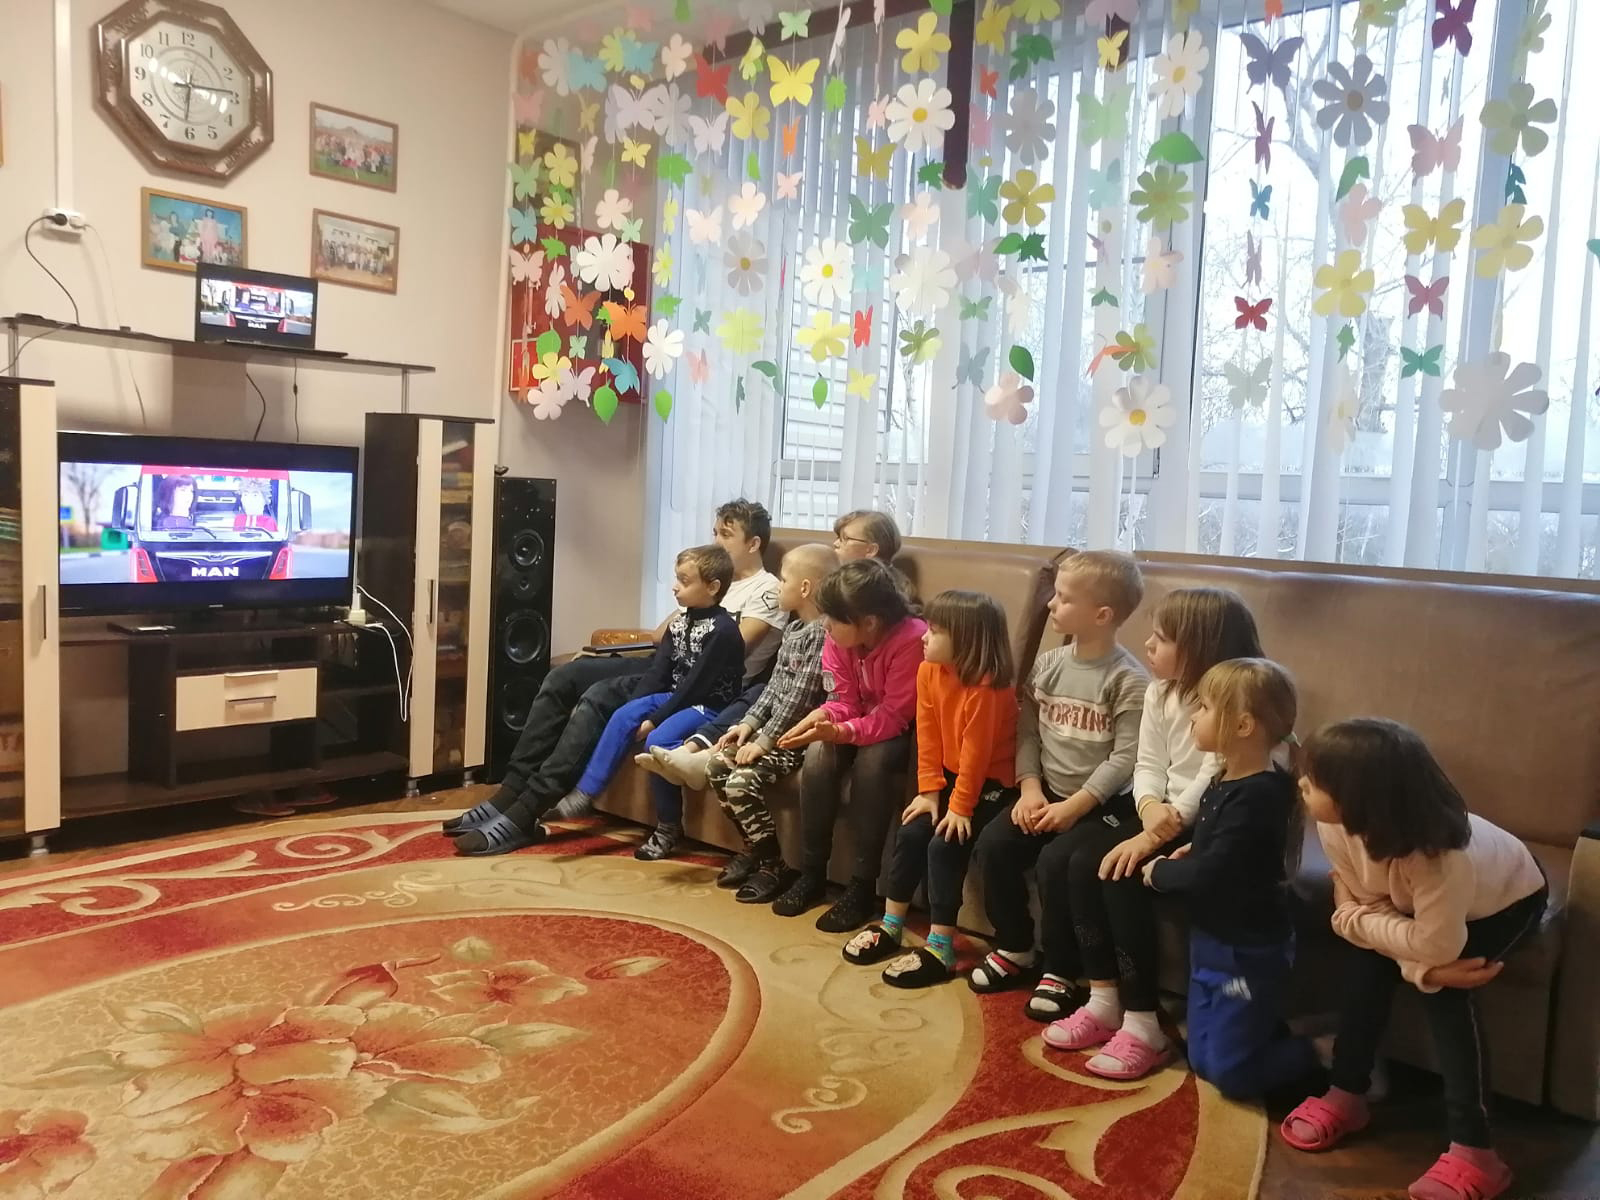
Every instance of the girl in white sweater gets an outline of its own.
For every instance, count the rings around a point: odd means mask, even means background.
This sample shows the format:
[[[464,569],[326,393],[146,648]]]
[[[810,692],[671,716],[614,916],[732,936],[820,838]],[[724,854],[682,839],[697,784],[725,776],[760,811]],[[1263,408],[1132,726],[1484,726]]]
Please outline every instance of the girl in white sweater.
[[[1209,781],[1219,773],[1218,756],[1198,750],[1191,730],[1200,679],[1219,661],[1263,656],[1254,619],[1242,599],[1230,590],[1199,588],[1172,591],[1159,603],[1145,648],[1152,681],[1146,689],[1132,789],[1142,827],[1107,853],[1099,868],[1107,917],[1117,951],[1119,978],[1115,983],[1091,981],[1090,1002],[1071,1017],[1053,1024],[1044,1035],[1048,1045],[1077,1050],[1103,1042],[1101,1050],[1085,1064],[1090,1073],[1121,1081],[1142,1077],[1168,1060],[1175,1051],[1159,1023],[1157,1005],[1157,927],[1152,894],[1139,880],[1139,865],[1187,834]]]
[[[1304,746],[1300,791],[1333,868],[1335,932],[1348,944],[1330,1090],[1297,1106],[1282,1123],[1283,1139],[1298,1150],[1324,1151],[1368,1123],[1365,1093],[1394,990],[1403,979],[1421,991],[1444,1083],[1449,1149],[1408,1190],[1415,1200],[1490,1200],[1507,1190],[1512,1172],[1490,1147],[1485,1050],[1472,990],[1496,977],[1510,951],[1538,929],[1549,896],[1544,873],[1521,840],[1466,810],[1465,803],[1417,734],[1393,722],[1362,718],[1325,727]]]

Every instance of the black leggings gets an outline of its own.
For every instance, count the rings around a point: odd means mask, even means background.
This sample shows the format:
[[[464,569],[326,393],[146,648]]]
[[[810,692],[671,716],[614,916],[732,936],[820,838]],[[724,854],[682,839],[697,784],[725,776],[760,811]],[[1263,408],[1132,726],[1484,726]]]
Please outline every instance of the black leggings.
[[[1132,891],[1143,886],[1139,877],[1110,886],[1099,879],[1099,866],[1107,851],[1142,830],[1131,795],[1125,794],[1109,799],[1064,833],[1029,835],[1006,814],[989,823],[976,849],[983,874],[985,903],[1000,949],[1018,951],[1033,949],[1033,924],[1028,908],[1024,871],[1034,865],[1041,907],[1044,970],[1066,979],[1120,980],[1124,1007],[1140,1011],[1155,1008],[1154,950],[1135,956],[1122,953],[1114,930],[1130,930],[1137,941],[1145,929],[1152,948],[1156,929],[1147,898]]]
[[[904,809],[905,773],[912,753],[912,734],[908,732],[882,742],[861,746],[817,742],[807,747],[800,783],[804,856],[802,867],[807,874],[824,878],[831,857],[833,833],[846,777],[850,786],[849,814],[855,845],[854,878],[875,881],[880,873],[883,851],[892,815]]]
[[[1487,1086],[1487,1053],[1475,1003],[1475,989],[1446,988],[1420,994],[1433,1040],[1444,1088],[1448,1134],[1452,1142],[1481,1149],[1490,1147]],[[1389,956],[1344,942],[1343,994],[1331,1073],[1333,1086],[1360,1095],[1367,1091],[1377,1050],[1389,1017],[1393,994],[1401,978],[1399,963]],[[1548,898],[1548,888],[1543,888],[1490,916],[1467,923],[1467,939],[1459,957],[1499,961],[1538,929]]]
[[[931,923],[937,925],[954,926],[959,915],[969,860],[979,835],[992,819],[1008,812],[1018,792],[992,779],[984,782],[971,819],[973,829],[967,842],[949,841],[935,833],[936,817],[922,814],[913,823],[897,825],[885,897],[892,902],[910,903],[918,884],[925,880]],[[953,773],[946,771],[946,784],[940,793],[938,819],[947,813],[950,793],[956,780]]]

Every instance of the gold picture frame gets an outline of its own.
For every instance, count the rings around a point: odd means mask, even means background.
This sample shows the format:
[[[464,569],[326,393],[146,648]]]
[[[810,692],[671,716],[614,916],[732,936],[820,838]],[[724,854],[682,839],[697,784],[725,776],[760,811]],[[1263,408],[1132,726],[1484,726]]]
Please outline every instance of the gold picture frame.
[[[140,191],[139,223],[142,266],[193,274],[197,262],[240,268],[248,266],[248,212],[245,206],[147,187]]]
[[[399,126],[394,123],[313,101],[310,105],[309,132],[309,169],[311,175],[390,192],[397,192]],[[376,167],[368,166],[376,156]]]
[[[310,275],[321,281],[393,294],[397,291],[401,231],[399,227],[346,214],[317,209],[312,214]]]

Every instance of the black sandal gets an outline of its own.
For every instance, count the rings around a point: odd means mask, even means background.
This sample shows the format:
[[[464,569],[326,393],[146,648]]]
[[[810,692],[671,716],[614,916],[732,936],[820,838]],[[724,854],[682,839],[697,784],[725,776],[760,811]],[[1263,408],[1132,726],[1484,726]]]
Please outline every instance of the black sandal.
[[[856,965],[872,965],[894,956],[902,952],[902,946],[899,940],[891,937],[881,924],[873,923],[854,935],[842,948],[842,954],[845,960]],[[870,936],[870,940],[857,948],[857,943]]]
[[[887,985],[904,989],[920,989],[943,983],[953,977],[953,971],[938,956],[925,947],[917,947],[889,963],[882,974],[882,980]],[[896,971],[903,964],[903,969]]]

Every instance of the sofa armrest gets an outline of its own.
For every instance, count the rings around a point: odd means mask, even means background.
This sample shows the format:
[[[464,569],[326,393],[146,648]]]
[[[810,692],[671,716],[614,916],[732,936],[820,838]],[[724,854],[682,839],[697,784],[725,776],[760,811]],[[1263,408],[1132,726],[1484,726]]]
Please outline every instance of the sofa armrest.
[[[1600,1012],[1600,932],[1600,821],[1584,830],[1574,849],[1563,921],[1561,958],[1558,965],[1549,1061],[1549,1100],[1559,1111],[1593,1121],[1600,1119],[1600,1022],[1595,1015]]]
[[[596,646],[605,646],[628,645],[640,643],[653,643],[656,631],[649,629],[608,628],[593,630],[588,644]]]

